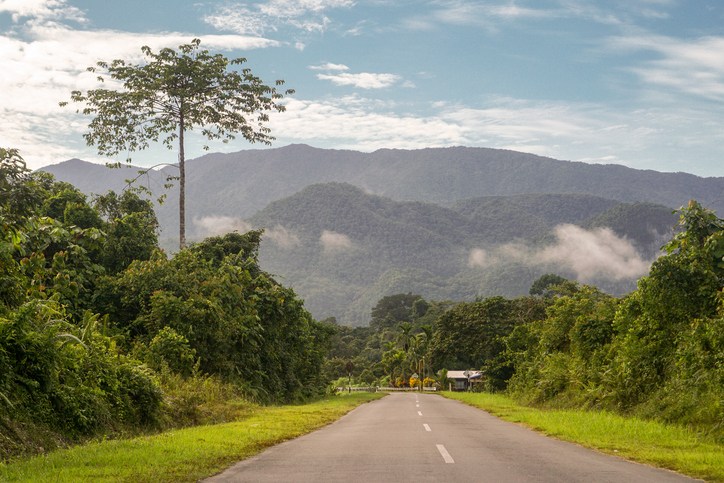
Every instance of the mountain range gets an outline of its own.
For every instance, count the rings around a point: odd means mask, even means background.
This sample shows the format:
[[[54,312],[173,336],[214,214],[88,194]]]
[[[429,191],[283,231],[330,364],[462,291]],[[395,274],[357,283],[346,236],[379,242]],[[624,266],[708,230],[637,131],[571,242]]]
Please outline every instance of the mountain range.
[[[677,220],[671,211],[693,198],[718,212],[724,207],[724,178],[702,178],[688,174],[636,170],[620,166],[561,161],[512,151],[464,147],[414,150],[380,150],[372,153],[317,149],[301,144],[281,148],[210,154],[187,162],[187,200],[189,239],[260,226],[267,229],[260,255],[263,266],[298,291],[316,318],[334,316],[343,324],[364,325],[372,306],[384,295],[411,291],[432,299],[465,299],[498,294],[510,296],[526,293],[534,279],[550,271],[598,285],[613,293],[631,290],[637,277],[643,274]],[[91,194],[123,189],[126,179],[137,177],[137,168],[110,169],[75,159],[43,169]],[[176,196],[172,189],[158,212],[165,247],[172,249],[177,223]],[[144,174],[136,181],[160,195],[172,168]]]
[[[238,151],[234,153],[213,153],[187,161],[187,202],[190,236],[203,236],[203,228],[194,229],[193,220],[208,216],[226,216],[246,219],[272,202],[291,195],[312,184],[331,182],[345,182],[359,187],[367,192],[401,201],[420,201],[448,205],[462,200],[484,196],[504,196],[518,194],[587,194],[624,202],[645,201],[678,208],[693,198],[718,212],[724,211],[724,178],[704,178],[685,173],[663,173],[647,170],[637,170],[618,165],[603,165],[564,161],[507,150],[459,147],[412,150],[383,149],[369,153],[314,148],[306,145],[290,145],[282,148]],[[112,169],[78,160],[71,160],[43,168],[87,193],[101,193],[110,188],[123,189],[126,179],[137,177],[137,168]],[[170,189],[165,204],[159,208],[158,215],[164,232],[172,237],[176,235],[177,205],[175,189]],[[136,183],[148,187],[157,194],[164,192],[165,177],[178,175],[172,166],[138,178]]]

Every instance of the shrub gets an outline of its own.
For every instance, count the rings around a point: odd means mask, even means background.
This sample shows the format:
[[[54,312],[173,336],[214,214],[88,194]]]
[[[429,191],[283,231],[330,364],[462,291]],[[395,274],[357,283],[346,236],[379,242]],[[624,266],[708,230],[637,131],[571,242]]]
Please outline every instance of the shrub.
[[[186,377],[190,376],[194,371],[196,364],[196,350],[190,347],[188,339],[171,328],[166,326],[155,335],[148,346],[145,360],[151,367],[157,371],[161,371],[164,367],[168,367],[172,371]]]
[[[57,428],[71,436],[89,435],[119,427],[152,425],[157,422],[161,399],[160,391],[150,374],[134,361],[118,353],[112,340],[98,332],[96,315],[85,313],[81,328],[67,321],[64,308],[54,300],[31,300],[9,314],[8,318],[0,319],[0,364],[5,369],[0,377],[0,388],[5,396],[2,400],[18,412]]]

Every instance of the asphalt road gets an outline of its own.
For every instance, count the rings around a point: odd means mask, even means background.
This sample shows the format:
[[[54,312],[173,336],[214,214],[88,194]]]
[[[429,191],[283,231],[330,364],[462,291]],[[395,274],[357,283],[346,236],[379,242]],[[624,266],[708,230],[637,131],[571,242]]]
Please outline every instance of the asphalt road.
[[[335,423],[315,432],[271,448],[257,456],[239,463],[206,482],[322,482],[326,481],[403,482],[407,481],[468,482],[671,482],[695,481],[675,473],[630,462],[546,437],[520,426],[500,420],[481,410],[433,394],[397,393],[359,407]]]

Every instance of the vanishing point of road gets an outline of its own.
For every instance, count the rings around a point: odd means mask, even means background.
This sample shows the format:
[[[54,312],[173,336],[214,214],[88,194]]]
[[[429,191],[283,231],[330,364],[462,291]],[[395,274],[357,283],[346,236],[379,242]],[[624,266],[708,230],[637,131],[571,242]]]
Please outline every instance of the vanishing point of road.
[[[273,447],[254,457],[239,463],[207,481],[212,482],[416,482],[420,481],[451,482],[673,482],[695,481],[678,474],[606,455],[572,444],[549,438],[518,425],[502,421],[481,410],[433,394],[397,393],[357,408],[338,421],[320,430]]]

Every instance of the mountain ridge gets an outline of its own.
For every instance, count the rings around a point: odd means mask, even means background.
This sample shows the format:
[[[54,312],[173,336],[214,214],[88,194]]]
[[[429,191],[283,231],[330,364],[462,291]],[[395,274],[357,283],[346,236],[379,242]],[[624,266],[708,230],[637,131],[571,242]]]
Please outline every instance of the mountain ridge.
[[[651,170],[638,170],[615,164],[602,165],[560,160],[508,150],[463,147],[429,148],[415,150],[381,149],[370,153],[348,150],[321,149],[299,144],[270,149],[246,150],[233,153],[212,153],[187,161],[187,207],[192,237],[204,235],[194,231],[193,218],[214,215],[248,218],[273,201],[292,195],[310,184],[329,182],[348,182],[370,192],[402,201],[411,200],[447,204],[474,197],[531,193],[590,194],[625,202],[645,201],[673,207],[683,206],[691,199],[696,199],[704,206],[719,212],[724,211],[724,178],[702,177],[687,173],[663,173]],[[104,175],[95,174],[92,181],[77,170],[70,172],[61,164],[43,168],[61,180],[70,182],[85,192],[98,192],[103,177],[116,189],[122,189],[128,174],[107,170]],[[157,210],[164,232],[173,234],[177,209],[176,188],[169,191],[166,203]],[[170,167],[152,172],[141,181],[159,195],[167,176],[176,174]],[[88,171],[97,172],[97,168],[88,167]]]

